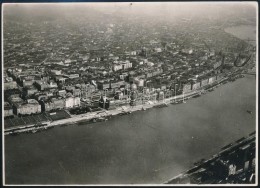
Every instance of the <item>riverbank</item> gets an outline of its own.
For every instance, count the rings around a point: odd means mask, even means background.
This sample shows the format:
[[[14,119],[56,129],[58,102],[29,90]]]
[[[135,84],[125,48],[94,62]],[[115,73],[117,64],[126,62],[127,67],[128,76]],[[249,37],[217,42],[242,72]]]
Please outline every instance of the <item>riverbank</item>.
[[[186,93],[168,98],[160,101],[148,101],[144,104],[135,106],[126,105],[121,107],[119,107],[113,110],[105,110],[83,114],[77,115],[70,115],[70,118],[53,121],[43,122],[43,124],[37,125],[31,124],[31,125],[11,127],[4,130],[4,135],[16,134],[20,133],[29,132],[35,133],[39,131],[43,131],[47,130],[56,126],[65,126],[70,124],[74,124],[78,122],[88,122],[93,123],[101,121],[107,121],[110,117],[119,115],[128,114],[137,111],[145,110],[156,107],[165,107],[170,104],[174,104],[185,103],[188,99],[198,97],[207,92],[213,91],[215,87],[217,87],[222,84],[235,81],[238,78],[242,78],[239,75],[244,73],[238,73],[234,72],[233,75],[229,74],[221,79],[211,84],[206,85],[197,90]]]
[[[34,133],[38,131],[40,131],[47,130],[56,126],[68,125],[69,124],[74,124],[78,122],[87,121],[93,122],[93,123],[97,121],[104,121],[108,120],[107,118],[114,116],[125,114],[129,114],[136,111],[146,110],[151,108],[158,107],[165,107],[169,105],[170,104],[176,104],[183,103],[190,98],[199,96],[206,93],[207,91],[211,91],[216,87],[217,87],[221,84],[226,83],[229,78],[225,77],[218,81],[217,81],[210,85],[207,85],[197,90],[186,93],[182,95],[178,95],[173,97],[167,98],[161,101],[149,101],[145,104],[134,106],[127,105],[113,110],[106,110],[84,114],[78,115],[71,115],[71,118],[63,119],[51,122],[43,122],[45,123],[41,125],[43,126],[31,125],[17,127],[13,127],[6,129],[5,128],[4,134],[6,135],[22,133],[26,132],[30,132]]]

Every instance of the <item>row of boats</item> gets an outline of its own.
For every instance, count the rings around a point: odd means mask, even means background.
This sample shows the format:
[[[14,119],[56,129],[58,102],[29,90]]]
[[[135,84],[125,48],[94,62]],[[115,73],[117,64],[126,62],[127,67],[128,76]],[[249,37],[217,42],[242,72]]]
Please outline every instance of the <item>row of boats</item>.
[[[246,76],[242,75],[235,75],[237,76],[230,77],[229,80],[233,82],[234,81],[239,78],[242,78]]]
[[[52,128],[54,128],[54,126],[49,126],[49,123],[39,123],[33,126],[34,127],[24,128],[18,127],[9,131],[5,131],[5,135],[16,135],[20,133],[34,133],[42,131],[48,130]]]
[[[54,128],[54,126],[43,126],[43,127],[36,129],[30,130],[32,131],[26,131],[29,133],[34,133],[48,130]]]

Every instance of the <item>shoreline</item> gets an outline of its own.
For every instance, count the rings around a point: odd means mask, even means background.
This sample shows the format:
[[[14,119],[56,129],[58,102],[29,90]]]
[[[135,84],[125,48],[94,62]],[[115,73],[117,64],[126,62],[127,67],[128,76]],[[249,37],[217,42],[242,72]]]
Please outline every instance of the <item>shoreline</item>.
[[[244,72],[238,73],[234,72],[233,75],[229,74],[225,76],[221,79],[210,84],[203,86],[197,90],[191,91],[187,93],[182,94],[175,96],[167,98],[161,101],[146,101],[146,104],[137,105],[135,106],[130,106],[128,103],[124,106],[111,110],[107,110],[103,109],[102,111],[92,112],[87,113],[78,115],[70,115],[71,117],[69,118],[52,121],[41,122],[40,124],[34,124],[12,127],[4,129],[4,135],[16,135],[22,133],[34,133],[50,129],[56,126],[64,126],[73,125],[80,122],[91,123],[106,121],[112,116],[123,115],[129,114],[136,111],[145,111],[146,109],[162,107],[166,107],[170,104],[176,105],[174,104],[187,103],[183,101],[191,98],[195,98],[199,97],[207,92],[212,92],[215,88],[220,86],[220,85],[235,81],[237,79],[242,75],[247,74],[247,70],[246,72],[242,71]]]
[[[92,112],[84,114],[77,115],[73,115],[69,118],[50,122],[44,122],[38,126],[34,124],[32,125],[26,125],[18,127],[14,127],[8,128],[4,130],[4,135],[9,135],[30,132],[34,133],[43,130],[47,130],[56,126],[66,126],[80,122],[86,122],[95,123],[96,120],[103,121],[108,121],[107,117],[110,117],[120,115],[129,114],[136,111],[144,111],[151,108],[160,107],[166,107],[170,104],[179,104],[188,99],[198,97],[207,92],[211,92],[215,88],[219,86],[225,82],[229,82],[229,77],[225,77],[220,80],[209,85],[204,86],[198,90],[192,91],[183,95],[174,96],[174,97],[167,98],[161,101],[148,101],[147,100],[148,104],[144,104],[133,106],[127,105],[111,110],[104,110],[96,112]]]
[[[247,24],[242,24],[241,26],[241,24],[233,26],[223,28],[223,31],[241,40],[242,40],[251,45],[256,46],[256,38],[252,38],[252,39],[249,37],[245,38],[237,35],[238,34],[234,34],[234,32],[226,31],[232,29],[237,29],[237,27],[254,27],[256,30],[254,32],[258,31],[257,30],[257,27],[254,23],[249,23]],[[255,40],[255,42],[253,43],[249,41],[248,40],[248,39],[253,40]]]

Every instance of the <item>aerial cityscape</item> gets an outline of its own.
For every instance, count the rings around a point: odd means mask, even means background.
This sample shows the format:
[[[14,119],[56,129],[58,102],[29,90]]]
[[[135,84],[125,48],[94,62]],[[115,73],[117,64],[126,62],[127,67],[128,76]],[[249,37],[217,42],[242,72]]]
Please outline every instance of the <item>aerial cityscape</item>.
[[[2,31],[3,31],[2,50],[3,135],[4,158],[3,165],[3,180],[6,185],[31,185],[148,184],[257,184],[257,163],[256,140],[258,136],[257,127],[257,57],[257,3],[236,2],[224,3],[159,2],[149,3],[134,2],[130,3],[19,3],[3,4]]]

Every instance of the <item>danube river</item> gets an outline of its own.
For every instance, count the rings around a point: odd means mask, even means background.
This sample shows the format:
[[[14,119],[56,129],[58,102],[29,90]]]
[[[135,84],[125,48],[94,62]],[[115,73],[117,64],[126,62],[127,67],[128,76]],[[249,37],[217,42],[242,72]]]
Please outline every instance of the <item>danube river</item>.
[[[63,127],[59,127],[43,132],[32,134],[21,134],[17,136],[5,136],[5,175],[7,184],[125,184],[162,183],[193,166],[193,163],[203,158],[208,158],[217,152],[224,146],[254,131],[256,127],[256,80],[255,76],[247,76],[234,82],[228,83],[198,98],[189,99],[185,104],[170,105],[164,108],[155,108],[145,111],[135,112],[129,115],[113,117],[110,121],[91,124],[82,123]],[[252,114],[246,112],[252,110]]]
[[[255,46],[256,46],[256,28],[257,30],[256,26],[252,25],[241,25],[239,26],[229,27],[225,29],[225,32],[229,33],[239,38],[244,40],[248,40],[249,38],[249,43]]]

